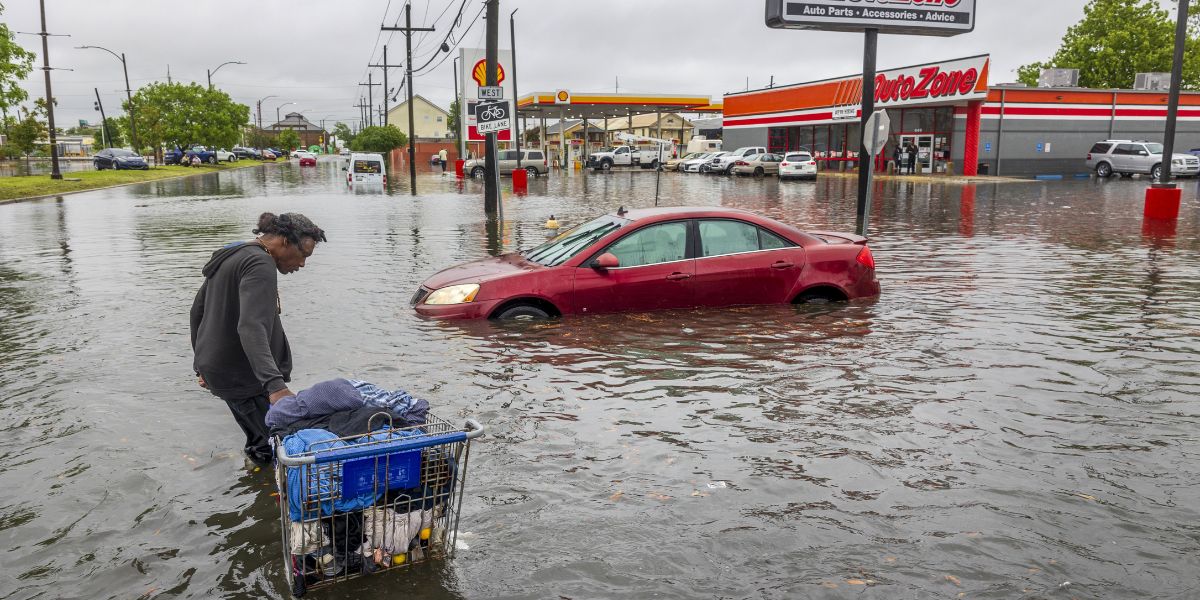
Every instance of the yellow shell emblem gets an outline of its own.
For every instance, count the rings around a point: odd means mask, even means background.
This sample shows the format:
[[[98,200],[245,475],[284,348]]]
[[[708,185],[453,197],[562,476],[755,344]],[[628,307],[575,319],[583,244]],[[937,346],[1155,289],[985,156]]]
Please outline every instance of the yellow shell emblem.
[[[486,59],[477,62],[472,70],[472,79],[480,86],[486,86]],[[502,64],[497,63],[496,68],[496,85],[501,84],[505,78],[505,72]]]

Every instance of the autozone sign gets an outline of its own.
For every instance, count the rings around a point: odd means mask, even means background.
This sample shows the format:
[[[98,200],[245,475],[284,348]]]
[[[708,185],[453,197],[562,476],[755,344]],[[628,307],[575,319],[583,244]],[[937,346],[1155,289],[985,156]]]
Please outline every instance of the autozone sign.
[[[939,101],[978,99],[986,96],[987,86],[986,78],[990,60],[986,55],[944,63],[909,67],[883,72],[875,75],[875,104],[890,105],[917,104]]]
[[[811,29],[854,32],[875,29],[882,33],[920,35],[951,36],[969,32],[974,29],[976,0],[766,0],[766,24],[773,28]]]

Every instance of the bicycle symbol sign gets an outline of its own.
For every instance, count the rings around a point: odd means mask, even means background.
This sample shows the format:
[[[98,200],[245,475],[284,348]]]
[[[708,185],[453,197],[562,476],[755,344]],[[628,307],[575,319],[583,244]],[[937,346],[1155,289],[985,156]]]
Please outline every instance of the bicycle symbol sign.
[[[476,111],[476,115],[478,123],[477,128],[478,132],[483,133],[492,133],[506,129],[511,128],[511,121],[509,115],[509,106],[508,102],[503,101],[499,102],[482,102],[477,105]]]

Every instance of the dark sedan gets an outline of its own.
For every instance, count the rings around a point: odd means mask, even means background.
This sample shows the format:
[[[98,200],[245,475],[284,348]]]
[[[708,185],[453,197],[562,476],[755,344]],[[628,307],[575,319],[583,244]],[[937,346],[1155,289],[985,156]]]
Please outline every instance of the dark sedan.
[[[534,249],[480,260],[447,269],[427,279],[410,302],[420,315],[444,319],[490,318],[495,319],[538,318],[611,312],[852,300],[880,295],[873,256],[864,237],[846,233],[801,230],[749,212],[731,209],[682,207],[620,211],[591,220]]]
[[[236,146],[231,149],[232,153],[240,159],[261,159],[261,153],[252,148],[242,147],[236,147]]]
[[[148,170],[149,166],[146,162],[143,157],[130,150],[115,148],[109,148],[101,151],[94,155],[93,160],[94,167],[98,170],[111,169],[117,170],[124,169]]]

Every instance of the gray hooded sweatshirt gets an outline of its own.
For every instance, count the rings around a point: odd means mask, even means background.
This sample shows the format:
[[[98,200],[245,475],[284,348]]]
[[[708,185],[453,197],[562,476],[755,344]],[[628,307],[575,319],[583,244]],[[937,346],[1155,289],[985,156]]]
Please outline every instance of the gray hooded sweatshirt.
[[[279,314],[277,279],[278,272],[274,261],[264,248],[254,243],[236,242],[215,252],[202,271],[205,279],[194,301],[190,315],[191,342],[194,352],[194,370],[204,378],[213,394],[224,399],[239,399],[273,393],[285,387],[290,378],[292,363],[290,348]]]

